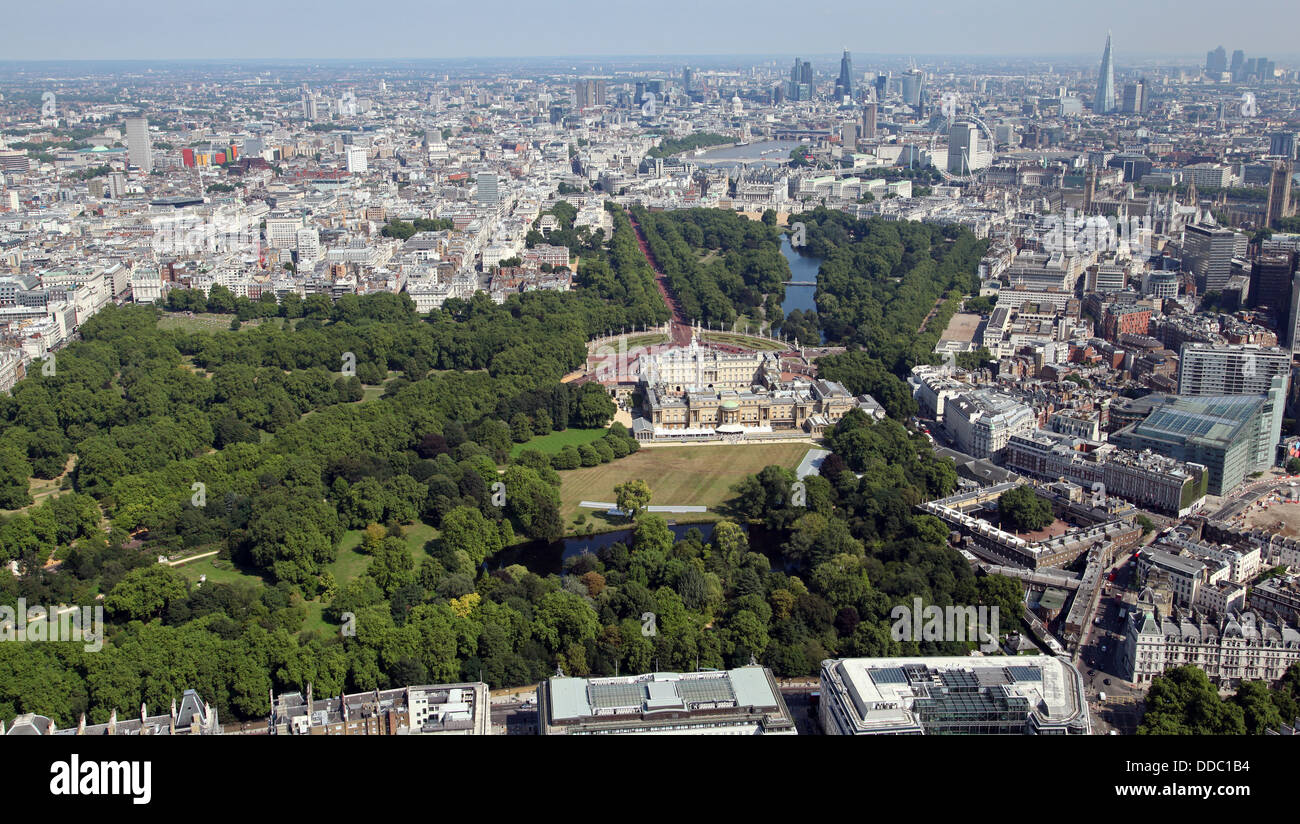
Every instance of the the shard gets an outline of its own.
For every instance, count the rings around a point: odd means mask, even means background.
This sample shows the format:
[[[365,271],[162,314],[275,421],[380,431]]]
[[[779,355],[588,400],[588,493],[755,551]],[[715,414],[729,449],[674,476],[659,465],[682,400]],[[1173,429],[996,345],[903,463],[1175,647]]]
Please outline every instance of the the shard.
[[[1106,43],[1102,58],[1096,95],[1093,102],[1093,113],[1104,114],[1115,112],[1117,106],[1114,88],[1115,88],[1114,68],[1112,52],[1111,34],[1108,32]]]

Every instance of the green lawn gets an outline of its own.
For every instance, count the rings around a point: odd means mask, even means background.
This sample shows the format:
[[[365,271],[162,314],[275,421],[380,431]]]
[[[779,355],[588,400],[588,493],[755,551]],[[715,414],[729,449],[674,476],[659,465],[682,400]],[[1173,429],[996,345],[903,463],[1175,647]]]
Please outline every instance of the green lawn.
[[[779,341],[773,341],[765,339],[718,332],[702,332],[701,337],[704,341],[758,350],[781,350],[787,347]]]
[[[228,584],[244,582],[259,586],[268,584],[268,580],[256,573],[236,567],[229,561],[219,560],[216,555],[174,567],[192,583],[205,574],[207,582]],[[369,564],[370,556],[358,551],[363,533],[360,529],[346,532],[340,542],[336,560],[325,567],[334,577],[339,588],[363,573]],[[424,545],[439,534],[434,527],[421,523],[405,526],[405,540],[412,558],[417,567],[427,555]],[[320,598],[306,602],[307,616],[302,632],[318,630],[331,634],[337,632],[337,626],[323,619],[324,604]]]
[[[651,505],[700,505],[709,507],[708,513],[668,516],[677,521],[713,521],[725,516],[716,509],[732,497],[731,487],[744,478],[772,464],[795,468],[811,447],[808,443],[665,447],[645,448],[635,454],[602,465],[561,472],[561,512],[567,526],[572,527],[574,516],[583,513],[600,528],[625,526],[591,509],[581,509],[578,505],[582,500],[614,502],[614,486],[629,480],[638,479],[646,481],[652,492]]]
[[[364,572],[370,561],[370,556],[359,551],[363,530],[352,530],[345,533],[340,543],[336,560],[325,568],[333,574],[338,586],[342,586]],[[422,522],[403,527],[408,548],[416,567],[427,555],[424,548],[426,543],[437,536],[437,529]]]
[[[663,333],[648,333],[628,337],[626,341],[626,346],[629,351],[634,349],[667,343],[669,339],[667,335]]]
[[[526,449],[535,449],[549,455],[558,453],[567,445],[579,446],[594,441],[609,432],[604,428],[583,429],[579,428],[570,428],[565,430],[553,432],[540,436],[536,436],[527,442],[514,445],[511,451],[511,457],[516,456]]]
[[[229,331],[231,319],[236,316],[231,314],[197,313],[191,317],[183,313],[166,313],[157,321],[157,328],[162,329],[177,329],[188,332],[204,332]],[[251,328],[265,321],[261,319],[251,319],[242,323],[241,328]],[[276,318],[269,321],[275,322],[281,319]]]
[[[214,555],[193,562],[179,565],[173,568],[192,582],[197,582],[201,576],[206,576],[206,582],[229,584],[245,582],[260,586],[266,583],[265,579],[255,572],[243,570],[237,567],[228,560],[221,560],[218,556]]]

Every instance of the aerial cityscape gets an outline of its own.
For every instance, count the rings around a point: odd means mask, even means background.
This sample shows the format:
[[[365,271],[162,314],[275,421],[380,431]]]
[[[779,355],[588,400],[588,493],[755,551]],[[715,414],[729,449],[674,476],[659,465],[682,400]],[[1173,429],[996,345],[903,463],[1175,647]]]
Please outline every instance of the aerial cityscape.
[[[271,735],[1300,735],[1300,184],[1300,56],[1232,27],[1187,21],[1167,54],[1120,12],[1070,33],[1069,47],[931,46],[814,18],[798,30],[799,56],[715,30],[718,54],[654,51],[640,35],[561,43],[547,26],[516,53],[524,20],[501,19],[503,52],[472,39],[424,57],[320,41],[258,56],[259,45],[160,42],[155,54],[18,50],[0,68],[0,736],[221,735],[272,751]]]

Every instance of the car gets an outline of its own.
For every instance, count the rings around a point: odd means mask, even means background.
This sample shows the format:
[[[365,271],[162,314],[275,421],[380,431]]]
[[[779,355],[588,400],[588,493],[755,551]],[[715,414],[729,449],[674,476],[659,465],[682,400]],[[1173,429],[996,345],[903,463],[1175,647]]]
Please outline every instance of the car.
[[[1087,673],[1088,676],[1090,677],[1094,675],[1095,675],[1096,671],[1095,669],[1089,669]]]

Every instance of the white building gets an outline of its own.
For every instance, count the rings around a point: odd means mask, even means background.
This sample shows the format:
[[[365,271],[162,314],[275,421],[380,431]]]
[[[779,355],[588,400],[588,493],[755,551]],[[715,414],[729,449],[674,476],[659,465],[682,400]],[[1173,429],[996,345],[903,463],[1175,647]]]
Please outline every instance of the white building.
[[[368,156],[366,147],[355,146],[347,147],[346,154],[346,159],[347,171],[351,174],[363,175],[367,173],[368,169]]]
[[[1034,656],[867,658],[827,660],[822,663],[820,682],[820,716],[822,728],[827,735],[974,734],[1090,734],[1091,726],[1082,677],[1066,659],[1039,654]]]

